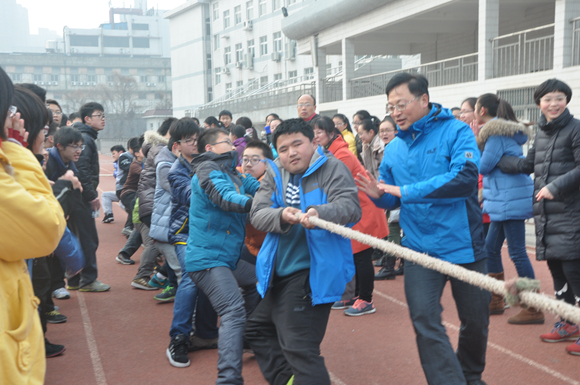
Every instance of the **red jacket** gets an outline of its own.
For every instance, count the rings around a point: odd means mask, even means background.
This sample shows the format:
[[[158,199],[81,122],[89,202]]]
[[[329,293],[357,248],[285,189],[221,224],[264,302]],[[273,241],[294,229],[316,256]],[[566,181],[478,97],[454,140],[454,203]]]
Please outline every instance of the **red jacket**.
[[[353,229],[378,238],[385,238],[389,233],[385,212],[376,206],[365,193],[359,190],[358,195],[362,211],[362,218],[353,228]],[[358,173],[366,175],[366,172],[363,166],[349,149],[347,144],[341,136],[337,136],[331,144],[328,149],[334,156],[345,164],[351,172],[352,176],[356,177]],[[353,240],[351,240],[353,253],[358,253],[371,247]]]

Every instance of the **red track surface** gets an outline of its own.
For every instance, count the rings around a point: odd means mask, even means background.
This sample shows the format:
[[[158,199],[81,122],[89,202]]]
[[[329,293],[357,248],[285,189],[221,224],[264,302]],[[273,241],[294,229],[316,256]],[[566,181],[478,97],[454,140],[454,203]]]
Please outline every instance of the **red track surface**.
[[[131,266],[117,264],[114,259],[126,240],[120,233],[126,216],[118,205],[114,205],[115,223],[102,224],[102,216],[97,220],[100,242],[98,253],[99,279],[111,285],[111,291],[104,293],[88,293],[72,292],[70,300],[55,300],[61,312],[69,318],[67,324],[49,325],[47,336],[51,342],[65,345],[67,350],[63,356],[48,359],[46,381],[50,385],[91,385],[152,384],[165,383],[207,385],[216,383],[217,350],[190,353],[191,366],[187,368],[173,368],[164,355],[169,342],[168,332],[172,317],[172,304],[160,304],[152,298],[157,292],[149,292],[133,289],[130,284],[138,265],[141,249],[133,258],[138,264]],[[412,326],[408,314],[403,288],[403,280],[400,276],[394,281],[380,281],[375,283],[374,301],[377,308],[376,313],[360,317],[346,317],[339,311],[332,312],[322,350],[334,385],[388,384],[403,385],[427,384],[420,365]],[[486,369],[482,378],[490,385],[541,385],[580,384],[580,357],[568,355],[564,349],[567,343],[542,343],[538,335],[550,330],[557,317],[547,313],[545,325],[516,326],[507,324],[506,319],[520,309],[508,309],[504,315],[491,317]],[[452,343],[456,345],[459,323],[450,291],[446,289],[442,300],[445,310],[443,315]],[[245,354],[243,374],[246,384],[257,385],[266,384],[252,355]],[[545,263],[536,262],[534,254],[529,256],[545,293],[553,294],[551,277]],[[101,155],[101,191],[114,190],[111,158]],[[504,251],[504,264],[507,278],[516,275],[513,265]]]

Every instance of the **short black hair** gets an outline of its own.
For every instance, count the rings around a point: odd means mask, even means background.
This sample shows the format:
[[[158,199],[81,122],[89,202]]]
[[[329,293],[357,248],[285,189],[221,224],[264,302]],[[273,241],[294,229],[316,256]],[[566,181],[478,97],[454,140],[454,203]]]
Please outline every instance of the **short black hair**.
[[[453,107],[449,110],[454,111],[459,111],[462,110],[458,107]]]
[[[312,142],[314,135],[313,129],[309,123],[304,121],[299,118],[295,118],[291,119],[288,119],[284,121],[277,127],[275,131],[272,139],[272,143],[277,150],[277,141],[280,135],[284,135],[297,133],[301,133],[305,136]]]
[[[90,117],[95,111],[99,111],[104,113],[104,107],[100,104],[96,102],[89,102],[80,107],[79,114],[83,124],[86,124],[85,119],[85,117]]]
[[[358,110],[353,116],[353,120],[354,122],[354,117],[358,116],[361,121],[367,119],[371,119],[371,117],[370,113],[366,110]]]
[[[21,118],[24,119],[26,125],[25,127],[29,134],[28,139],[28,149],[32,150],[32,146],[36,138],[44,128],[50,122],[50,114],[43,101],[35,94],[27,88],[17,85],[15,88],[13,103],[17,108],[17,112],[21,112]]]
[[[201,154],[206,152],[205,147],[208,144],[212,144],[216,141],[220,134],[228,135],[227,131],[221,128],[211,128],[206,130],[199,136],[197,145],[198,147],[198,153]]]
[[[233,119],[232,114],[230,111],[226,110],[222,110],[222,112],[221,110],[218,116],[220,119],[223,116],[228,116]]]
[[[237,139],[244,137],[246,134],[246,129],[244,126],[240,125],[234,125],[236,126],[232,127],[230,131],[232,135],[236,136]]]
[[[130,138],[127,143],[127,148],[134,151],[134,152],[139,150],[141,146],[139,143],[139,137],[132,137],[134,138]]]
[[[499,98],[496,94],[488,93],[480,96],[477,100],[476,105],[479,105],[480,108],[483,107],[487,109],[487,114],[493,117],[497,117],[502,119],[516,122],[518,121],[512,108],[511,105],[504,100]]]
[[[46,89],[43,88],[35,84],[29,83],[21,83],[17,85],[24,88],[25,88],[31,91],[39,97],[43,104],[46,100]]]
[[[385,118],[381,121],[381,125],[384,121],[385,122],[391,123],[395,130],[396,131],[398,131],[398,129],[397,125],[392,117],[388,115],[389,116],[385,116]],[[379,126],[380,128],[380,123]]]
[[[264,157],[265,157],[271,160],[275,160],[274,159],[273,153],[271,147],[267,144],[259,140],[252,140],[247,143],[245,148],[244,151],[245,153],[245,149],[252,148],[256,148],[261,150]]]
[[[72,121],[78,118],[80,118],[80,114],[78,112],[74,112],[70,114],[68,119],[72,124]]]
[[[553,78],[554,79],[549,79],[544,82],[537,87],[534,93],[534,101],[536,105],[540,105],[540,99],[548,93],[553,92],[561,92],[565,94],[567,101],[567,105],[570,101],[572,96],[572,91],[570,87],[565,83],[557,79]]]
[[[412,94],[416,97],[420,97],[421,95],[426,94],[429,98],[428,87],[428,81],[423,75],[419,74],[412,74],[407,72],[403,72],[395,75],[391,78],[386,87],[386,93],[387,97],[392,90],[400,85],[407,84],[410,92]]]
[[[63,147],[68,145],[75,144],[79,142],[84,142],[82,134],[78,130],[71,127],[62,127],[55,133],[54,138],[54,145],[60,144]]]
[[[52,104],[56,105],[57,106],[58,106],[62,113],[62,109],[60,105],[56,100],[52,99],[47,99],[46,102],[47,105]]]
[[[200,126],[200,122],[198,118],[197,117],[193,117],[191,118],[198,126],[198,127]]]
[[[125,148],[121,145],[115,145],[111,147],[110,150],[111,154],[113,151],[122,152],[126,152]]]
[[[374,135],[377,135],[379,131],[380,122],[378,118],[377,118],[373,116],[369,119],[366,119],[362,120],[360,125],[359,126],[360,129],[361,127],[364,131],[369,132],[372,130],[374,131]]]
[[[171,126],[175,121],[176,123],[178,119],[173,117],[172,117],[165,119],[157,130],[157,133],[162,136],[166,136]]]
[[[477,102],[477,98],[475,97],[469,97],[464,100],[463,101],[461,104],[462,105],[467,102],[473,110],[475,110],[475,106]]]
[[[253,127],[253,124],[250,118],[243,116],[245,117],[241,117],[236,120],[235,124],[238,125],[244,126],[247,130],[248,129]]]
[[[66,126],[66,124],[69,120],[69,119],[67,115],[68,114],[62,113],[61,121],[60,125],[62,126]]]
[[[0,95],[3,95],[0,98],[0,121],[2,126],[6,120],[8,116],[8,108],[12,105],[12,101],[14,93],[14,86],[11,79],[4,70],[0,66]],[[0,138],[4,140],[7,139],[6,134],[3,125],[0,131]]]
[[[279,119],[281,118],[277,115],[279,114],[273,113],[271,113],[267,115],[265,121],[267,121],[268,117],[272,116],[274,120],[275,119]]]
[[[211,127],[213,125],[217,126],[215,127],[219,127],[221,126],[219,120],[213,116],[208,116],[204,121],[204,123]]]
[[[346,115],[338,113],[333,116],[333,120],[334,118],[338,118],[346,125],[346,129],[350,132],[354,134],[351,126],[349,120]]]
[[[171,127],[169,131],[171,137],[168,144],[170,151],[174,143],[186,138],[190,137],[196,134],[199,134],[200,130],[199,126],[195,122],[192,118],[185,117],[176,121]]]
[[[49,123],[49,128],[48,133],[44,136],[46,137],[50,136],[54,136],[54,135],[59,128],[58,124],[54,122],[53,121],[50,125]]]
[[[297,102],[302,96],[308,96],[312,98],[313,100],[313,105],[316,106],[316,101],[315,97],[311,94],[304,94],[300,95],[298,99],[297,98]]]
[[[333,121],[330,117],[324,116],[320,116],[314,120],[314,128],[317,128],[325,131],[329,136],[329,137],[333,138],[337,136],[342,136],[342,134],[339,129],[335,127],[335,125]]]

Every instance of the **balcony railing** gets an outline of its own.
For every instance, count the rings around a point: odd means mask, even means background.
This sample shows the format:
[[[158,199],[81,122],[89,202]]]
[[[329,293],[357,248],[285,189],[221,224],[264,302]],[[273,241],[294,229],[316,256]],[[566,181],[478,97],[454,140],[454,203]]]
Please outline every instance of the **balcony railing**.
[[[406,72],[421,74],[428,79],[430,87],[435,87],[467,82],[476,81],[478,77],[478,54],[476,53],[424,64],[417,66],[353,79],[350,82],[351,92],[352,98],[357,98],[381,95],[385,94],[386,85],[393,76],[399,73]]]
[[[493,78],[502,77],[551,70],[553,66],[554,38],[554,23],[547,25],[513,33],[497,37],[492,39]]]
[[[579,17],[572,20],[572,26],[573,30],[572,39],[572,65],[575,66],[580,65],[580,17]]]

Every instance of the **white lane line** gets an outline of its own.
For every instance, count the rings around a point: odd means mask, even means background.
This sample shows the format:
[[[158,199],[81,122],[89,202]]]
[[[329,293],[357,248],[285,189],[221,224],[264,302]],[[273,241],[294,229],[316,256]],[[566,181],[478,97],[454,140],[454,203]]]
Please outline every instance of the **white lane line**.
[[[335,385],[345,385],[347,384],[342,381],[335,375],[331,372],[328,372],[331,380]]]
[[[107,385],[106,377],[105,374],[98,351],[97,346],[87,308],[84,297],[82,292],[77,292],[77,296],[80,307],[87,343],[88,345],[97,385]]]
[[[507,355],[516,360],[533,367],[561,380],[571,385],[580,385],[580,382],[566,376],[561,373],[551,369],[548,367],[512,351],[497,344],[488,341],[488,346],[502,353]],[[374,289],[373,294],[379,295],[379,296],[403,307],[408,308],[407,304],[395,298]],[[448,328],[458,332],[460,328],[455,325],[445,321],[442,323]]]

